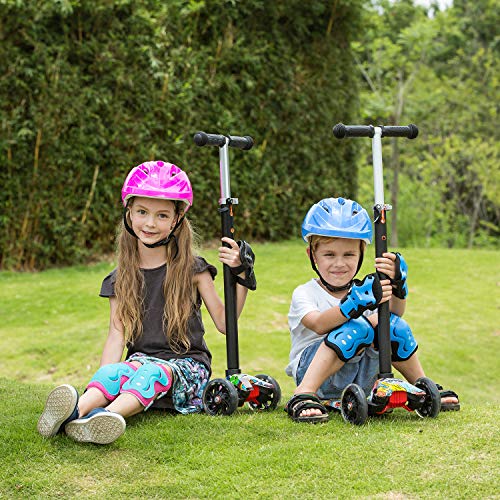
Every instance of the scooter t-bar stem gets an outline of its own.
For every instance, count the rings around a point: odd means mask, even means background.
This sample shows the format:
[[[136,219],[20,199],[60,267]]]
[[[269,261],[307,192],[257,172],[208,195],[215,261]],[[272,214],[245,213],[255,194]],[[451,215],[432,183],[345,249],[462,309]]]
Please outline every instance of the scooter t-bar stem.
[[[236,283],[228,265],[224,264],[223,270],[225,312],[227,365],[226,376],[230,377],[231,375],[241,373],[239,366],[238,330],[237,315],[237,306]],[[231,197],[230,184],[229,155],[229,137],[221,136],[225,142],[219,146],[220,174],[220,191],[219,210],[221,217],[221,227],[223,237],[228,237],[234,239],[233,210],[233,204],[238,202]],[[223,243],[224,246],[229,247],[229,244]]]
[[[381,257],[387,250],[387,223],[386,212],[391,206],[385,205],[384,194],[382,152],[382,137],[405,137],[412,140],[418,136],[418,129],[416,125],[412,124],[404,126],[345,125],[339,122],[333,128],[333,133],[336,138],[341,139],[351,137],[368,137],[372,139],[372,150],[374,185],[374,217],[375,249],[376,257]],[[379,361],[379,378],[392,378],[390,327],[390,311],[388,301],[378,305],[378,327]],[[387,276],[379,272],[380,279],[387,279]]]
[[[235,239],[233,220],[233,205],[237,204],[239,200],[231,198],[229,160],[229,146],[245,150],[251,149],[253,145],[253,139],[248,136],[227,136],[220,134],[208,134],[204,132],[197,132],[193,138],[196,145],[201,147],[206,145],[219,147],[220,173],[220,188],[219,211],[221,219],[222,236]],[[228,265],[224,264],[223,269],[225,311],[227,365],[226,376],[229,377],[234,374],[240,374],[239,361],[237,307],[236,282]],[[223,243],[224,246],[229,247],[228,243]]]
[[[372,137],[372,154],[374,185],[374,217],[375,249],[376,257],[380,257],[387,252],[387,229],[386,208],[384,197],[383,168],[382,155],[382,127],[374,127],[374,133]],[[390,314],[389,303],[387,302],[378,305],[378,327],[379,349],[379,378],[393,378],[391,358],[390,327]],[[389,278],[379,271],[379,276],[381,280]]]
[[[201,147],[206,145],[211,146],[216,146],[221,147],[226,144],[226,139],[229,139],[228,146],[244,150],[249,150],[253,147],[254,143],[252,137],[248,136],[227,136],[220,134],[208,134],[202,131],[199,131],[194,136],[194,141],[196,145]]]
[[[336,138],[340,139],[348,137],[368,137],[373,138],[375,131],[375,127],[372,125],[346,125],[339,123],[333,127],[333,133]],[[378,126],[381,130],[381,137],[405,137],[412,140],[418,136],[418,127],[413,124],[406,126]]]

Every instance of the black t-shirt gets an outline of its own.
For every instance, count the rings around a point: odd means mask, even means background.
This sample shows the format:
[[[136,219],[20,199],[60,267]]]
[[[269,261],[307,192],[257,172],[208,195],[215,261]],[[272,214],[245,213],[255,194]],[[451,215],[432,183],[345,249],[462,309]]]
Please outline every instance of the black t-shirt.
[[[145,282],[146,297],[144,301],[143,322],[143,334],[132,343],[128,344],[127,358],[133,354],[138,352],[165,360],[190,357],[205,364],[210,370],[212,357],[203,337],[205,332],[200,309],[202,301],[198,292],[195,307],[188,321],[188,333],[191,345],[188,351],[180,354],[176,353],[171,349],[164,332],[163,325],[164,298],[163,285],[166,273],[166,264],[154,269],[141,269]],[[115,295],[114,288],[116,277],[116,268],[103,281],[99,296],[108,298]],[[201,257],[195,257],[194,273],[198,274],[208,270],[214,280],[218,270]]]

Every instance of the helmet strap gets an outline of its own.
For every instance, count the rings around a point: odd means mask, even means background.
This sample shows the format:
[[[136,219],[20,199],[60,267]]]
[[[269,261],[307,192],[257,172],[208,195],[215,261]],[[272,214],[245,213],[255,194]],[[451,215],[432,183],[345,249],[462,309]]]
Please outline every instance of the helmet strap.
[[[313,251],[311,241],[309,241],[309,255],[312,268],[318,276],[322,284],[331,292],[335,293],[347,290],[351,288],[353,281],[352,279],[347,283],[339,287],[336,287],[328,283],[321,275],[319,271],[316,266],[313,255]],[[363,260],[363,252],[361,252],[356,272],[357,273],[361,267]]]
[[[174,241],[176,248],[173,260],[177,257],[179,249],[178,246],[177,238],[174,233],[177,229],[182,223],[186,215],[183,215],[177,222],[167,237],[153,244],[148,244],[141,242],[148,248],[155,248],[161,246],[166,246],[172,241]],[[139,239],[132,228],[129,224],[126,216],[127,214],[127,206],[123,212],[123,219],[124,225],[127,231],[133,236],[137,239]]]

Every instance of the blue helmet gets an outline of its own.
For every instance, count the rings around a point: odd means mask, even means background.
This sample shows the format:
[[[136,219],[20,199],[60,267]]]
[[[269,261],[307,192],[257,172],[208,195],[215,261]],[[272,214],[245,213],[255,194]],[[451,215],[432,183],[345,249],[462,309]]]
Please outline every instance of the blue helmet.
[[[302,237],[307,243],[309,237],[313,235],[361,240],[368,244],[372,242],[372,227],[370,219],[365,209],[355,201],[342,198],[326,198],[315,204],[311,207],[306,215],[302,224]]]

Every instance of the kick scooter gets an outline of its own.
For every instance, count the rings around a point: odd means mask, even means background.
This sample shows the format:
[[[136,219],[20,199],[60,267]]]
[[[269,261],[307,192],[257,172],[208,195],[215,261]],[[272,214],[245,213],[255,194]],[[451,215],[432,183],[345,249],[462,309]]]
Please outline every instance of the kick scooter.
[[[390,314],[388,301],[378,305],[378,333],[379,367],[378,379],[368,397],[358,384],[350,384],[344,389],[339,405],[343,420],[355,425],[363,425],[369,416],[381,415],[393,408],[401,407],[409,411],[415,411],[419,416],[435,418],[439,414],[441,406],[441,396],[435,383],[427,377],[421,377],[413,385],[403,380],[394,378],[391,368]],[[418,136],[417,125],[399,126],[346,125],[339,123],[333,127],[333,135],[339,139],[351,137],[370,137],[372,141],[372,151],[375,197],[374,208],[375,250],[377,258],[387,251],[387,212],[393,208],[384,202],[383,168],[382,161],[382,137],[405,137],[412,140]],[[388,279],[384,274],[378,272],[380,279]]]
[[[210,415],[230,415],[239,407],[243,406],[246,401],[252,410],[271,410],[276,408],[281,397],[281,390],[278,382],[269,375],[261,374],[253,376],[241,373],[239,366],[238,331],[236,300],[236,280],[229,266],[223,264],[227,365],[226,378],[211,379],[205,389],[203,395],[203,404],[206,413]],[[208,134],[204,132],[197,132],[194,136],[194,141],[197,146],[219,146],[220,172],[220,189],[219,210],[222,228],[222,236],[234,239],[233,212],[233,206],[238,204],[238,199],[231,196],[230,185],[229,156],[229,147],[245,150],[250,150],[253,146],[253,139],[248,136],[227,136],[219,134]]]

